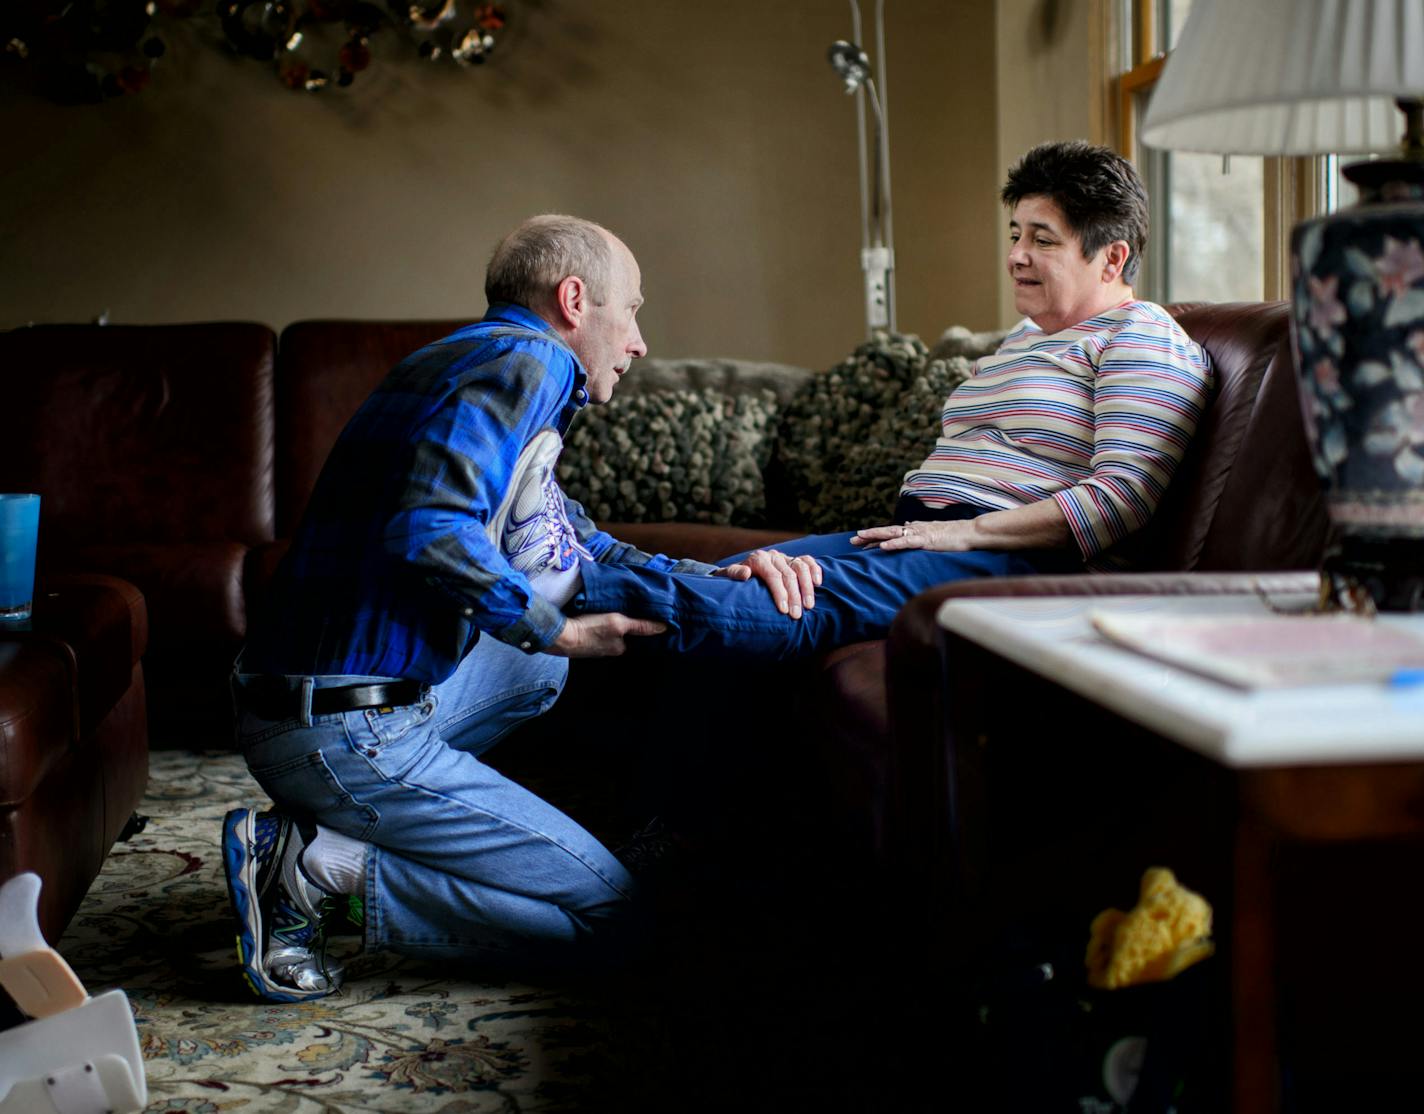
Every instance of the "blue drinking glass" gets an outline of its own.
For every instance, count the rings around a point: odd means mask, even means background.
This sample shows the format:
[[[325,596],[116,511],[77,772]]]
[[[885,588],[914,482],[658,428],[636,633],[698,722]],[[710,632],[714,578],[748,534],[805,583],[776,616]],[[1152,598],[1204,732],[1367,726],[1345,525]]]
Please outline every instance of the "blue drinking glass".
[[[27,622],[31,616],[40,503],[39,494],[0,494],[0,624]]]

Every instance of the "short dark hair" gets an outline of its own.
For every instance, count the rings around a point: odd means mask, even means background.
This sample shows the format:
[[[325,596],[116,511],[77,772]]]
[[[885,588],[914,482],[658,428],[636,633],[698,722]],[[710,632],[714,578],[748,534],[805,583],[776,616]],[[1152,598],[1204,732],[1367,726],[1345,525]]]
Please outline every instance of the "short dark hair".
[[[1077,140],[1046,143],[1031,148],[1011,170],[1001,191],[1001,202],[1010,209],[1027,196],[1045,196],[1061,209],[1072,231],[1080,238],[1084,259],[1091,259],[1104,247],[1118,239],[1127,242],[1131,253],[1122,273],[1127,284],[1134,282],[1149,233],[1148,196],[1138,173],[1128,160],[1109,148]]]
[[[593,222],[562,214],[543,214],[528,219],[502,240],[493,253],[486,273],[485,292],[488,304],[509,303],[533,309],[552,296],[564,278],[575,274],[583,279],[593,303],[605,305],[610,290],[613,256],[609,232]]]

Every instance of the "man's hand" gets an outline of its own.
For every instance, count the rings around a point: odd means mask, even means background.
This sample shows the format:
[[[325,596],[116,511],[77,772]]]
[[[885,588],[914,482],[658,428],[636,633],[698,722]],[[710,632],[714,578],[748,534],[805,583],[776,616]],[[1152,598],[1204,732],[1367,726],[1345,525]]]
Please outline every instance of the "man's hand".
[[[774,549],[753,551],[744,561],[718,569],[711,575],[722,576],[736,580],[748,580],[754,576],[764,583],[779,611],[795,619],[800,619],[803,609],[812,609],[815,604],[815,587],[822,583],[822,570],[815,558],[808,556],[789,558]]]
[[[649,636],[666,631],[666,624],[658,621],[632,618],[621,613],[612,612],[581,615],[567,618],[560,634],[546,649],[546,653],[573,658],[623,655],[627,648],[625,639],[630,636]]]

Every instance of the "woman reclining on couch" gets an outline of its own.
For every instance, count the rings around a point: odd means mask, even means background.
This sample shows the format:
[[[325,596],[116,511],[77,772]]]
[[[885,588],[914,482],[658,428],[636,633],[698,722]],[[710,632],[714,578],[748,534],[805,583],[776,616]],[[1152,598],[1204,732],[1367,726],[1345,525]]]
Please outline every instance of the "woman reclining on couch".
[[[632,648],[691,651],[710,656],[793,658],[885,634],[898,609],[912,597],[935,584],[967,577],[1019,575],[1115,567],[1111,547],[1149,521],[1190,441],[1210,394],[1209,358],[1160,306],[1135,298],[1132,287],[1148,232],[1147,195],[1133,166],[1113,151],[1081,142],[1059,142],[1035,147],[1011,170],[1000,196],[1011,212],[1007,266],[1023,321],[946,401],[937,445],[923,465],[905,475],[893,525],[799,539],[772,550],[790,559],[803,594],[783,613],[773,595],[744,581],[582,562],[581,585],[566,606],[573,613],[620,612],[669,624],[666,635],[629,640]]]

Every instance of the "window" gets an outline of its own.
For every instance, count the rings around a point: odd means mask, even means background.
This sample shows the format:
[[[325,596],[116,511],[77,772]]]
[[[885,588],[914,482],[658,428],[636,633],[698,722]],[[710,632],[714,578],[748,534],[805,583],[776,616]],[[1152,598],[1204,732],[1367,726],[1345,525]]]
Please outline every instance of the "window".
[[[1320,159],[1321,191],[1319,212],[1332,212],[1356,204],[1359,200],[1359,188],[1344,176],[1344,169],[1356,163],[1371,161],[1388,156],[1377,153],[1341,156],[1331,155]]]
[[[1267,227],[1268,161],[1258,157],[1230,157],[1142,149],[1136,138],[1137,126],[1161,71],[1165,56],[1185,25],[1191,0],[1121,0],[1124,55],[1119,61],[1118,97],[1120,149],[1139,166],[1152,202],[1152,231],[1137,292],[1158,302],[1259,300],[1268,295]]]

